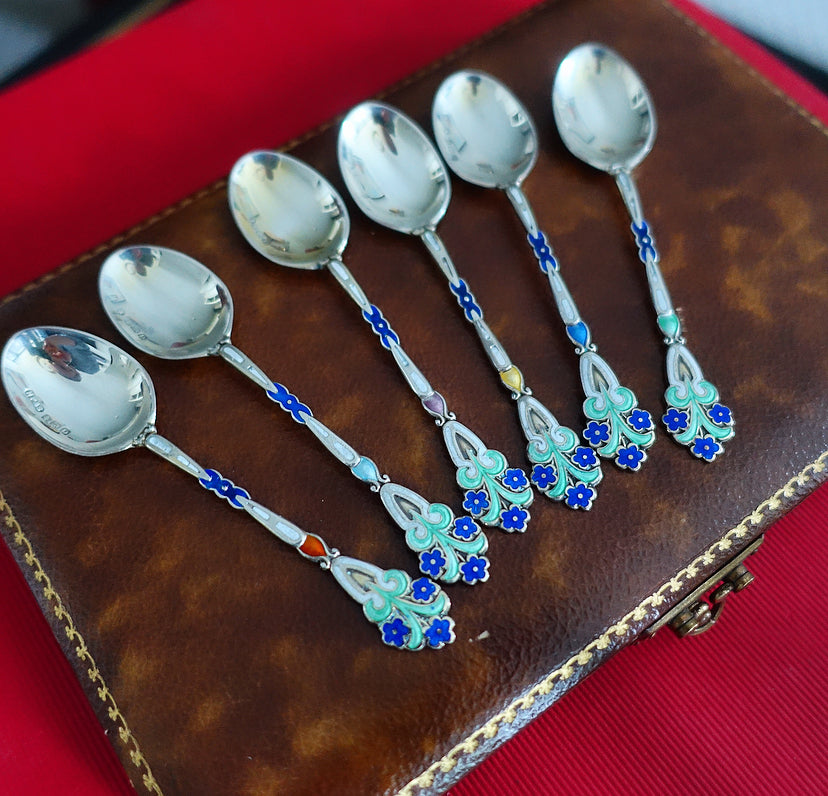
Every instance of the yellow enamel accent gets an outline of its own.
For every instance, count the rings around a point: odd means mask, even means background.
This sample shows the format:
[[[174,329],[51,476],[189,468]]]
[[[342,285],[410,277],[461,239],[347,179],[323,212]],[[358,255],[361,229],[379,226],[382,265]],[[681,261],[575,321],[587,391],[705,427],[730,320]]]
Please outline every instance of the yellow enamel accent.
[[[510,389],[517,393],[523,392],[524,386],[524,382],[522,374],[516,366],[513,365],[505,371],[500,372],[500,377],[503,383]]]

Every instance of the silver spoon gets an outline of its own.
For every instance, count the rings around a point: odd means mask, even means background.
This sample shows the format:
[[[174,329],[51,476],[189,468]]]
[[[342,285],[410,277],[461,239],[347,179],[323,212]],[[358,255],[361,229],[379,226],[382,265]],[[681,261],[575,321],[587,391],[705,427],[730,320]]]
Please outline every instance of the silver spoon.
[[[163,247],[134,246],[115,251],[104,261],[99,274],[99,293],[104,310],[120,333],[141,351],[165,359],[190,359],[214,355],[221,357],[265,390],[266,394],[298,423],[308,428],[337,460],[349,467],[352,473],[378,493],[388,513],[405,533],[406,544],[417,554],[422,573],[449,583],[459,581],[471,584],[488,579],[487,538],[469,517],[456,518],[447,505],[429,502],[412,490],[391,482],[370,458],[362,456],[314,416],[307,404],[302,402],[283,385],[273,381],[230,341],[234,305],[228,288],[209,268],[183,253]]]
[[[667,345],[666,366],[668,385],[665,395],[667,410],[662,419],[669,432],[681,444],[688,446],[692,454],[706,461],[714,460],[734,433],[732,411],[719,402],[718,390],[704,376],[696,360],[686,346],[679,319],[673,306],[659,264],[659,257],[654,240],[643,214],[639,197],[631,172],[651,150],[656,132],[655,110],[646,86],[630,65],[617,53],[601,44],[587,43],[573,49],[562,61],[557,71],[552,92],[552,103],[555,121],[564,144],[579,159],[614,176],[632,220],[631,225],[646,274],[659,328]]]
[[[305,533],[291,522],[253,500],[247,491],[222,476],[216,469],[204,468],[155,430],[156,405],[155,390],[148,374],[133,357],[105,340],[86,332],[60,327],[35,327],[16,332],[7,342],[0,357],[0,376],[12,405],[35,432],[60,449],[83,456],[105,455],[143,446],[198,479],[199,483],[235,508],[244,510],[280,540],[297,549],[303,556],[329,570],[343,589],[363,607],[364,616],[379,627],[385,644],[416,651],[428,646],[438,648],[454,640],[453,621],[448,615],[450,604],[448,596],[425,576],[413,581],[403,570],[383,570],[371,564],[341,555],[317,535]]]
[[[398,337],[377,306],[371,303],[341,259],[347,241],[350,224],[347,210],[340,196],[324,177],[305,163],[291,156],[271,151],[254,151],[243,156],[231,170],[228,187],[230,207],[234,220],[250,245],[267,259],[280,265],[309,270],[328,269],[357,305],[384,347],[390,352],[408,384],[426,410],[442,428],[444,442],[457,469],[456,480],[465,493],[464,508],[486,525],[499,525],[505,532],[525,531],[533,495],[527,476],[519,468],[510,468],[503,454],[490,449],[449,411],[442,395],[435,391],[401,346]]]
[[[529,241],[542,271],[547,275],[559,313],[580,360],[580,377],[586,400],[582,407],[588,420],[584,435],[599,455],[613,459],[623,469],[638,470],[654,440],[654,426],[650,413],[640,408],[633,392],[622,384],[610,366],[598,353],[589,328],[581,317],[561,274],[547,237],[539,228],[529,204],[520,186],[537,159],[537,133],[527,110],[503,84],[484,72],[465,70],[453,74],[442,83],[434,98],[432,113],[436,142],[448,165],[464,180],[484,187],[502,189],[510,199],[527,232]]]
[[[436,149],[424,132],[413,120],[397,109],[379,102],[365,102],[352,109],[342,122],[338,140],[338,160],[345,183],[356,203],[369,218],[393,230],[419,236],[441,270],[465,317],[474,327],[486,353],[501,379],[516,401],[520,423],[528,442],[528,456],[533,465],[531,480],[546,495],[574,509],[591,507],[601,475],[599,460],[590,448],[580,446],[576,432],[559,424],[551,412],[532,395],[521,372],[511,361],[505,349],[485,322],[482,310],[465,280],[461,279],[450,256],[436,230],[448,207],[451,192],[448,172]]]

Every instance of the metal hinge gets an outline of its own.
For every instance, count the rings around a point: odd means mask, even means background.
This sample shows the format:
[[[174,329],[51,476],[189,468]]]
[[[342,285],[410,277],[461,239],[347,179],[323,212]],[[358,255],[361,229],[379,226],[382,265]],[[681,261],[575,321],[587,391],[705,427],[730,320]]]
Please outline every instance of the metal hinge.
[[[745,559],[755,552],[765,538],[761,536],[738,555],[727,563],[645,631],[645,635],[652,635],[667,624],[681,638],[691,635],[698,635],[710,629],[719,619],[724,609],[726,599],[732,593],[741,591],[753,582],[754,577],[744,564]]]

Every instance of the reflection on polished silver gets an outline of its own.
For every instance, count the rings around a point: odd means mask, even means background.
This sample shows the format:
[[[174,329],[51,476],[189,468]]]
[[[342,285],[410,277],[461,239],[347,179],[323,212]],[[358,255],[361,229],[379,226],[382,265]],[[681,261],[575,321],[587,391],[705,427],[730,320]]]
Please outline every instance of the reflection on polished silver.
[[[115,326],[131,343],[144,352],[165,359],[198,358],[213,355],[220,356],[265,390],[266,394],[298,423],[307,427],[336,459],[349,468],[353,475],[377,492],[390,481],[370,458],[361,455],[313,415],[312,411],[283,385],[273,381],[230,341],[233,316],[233,302],[228,288],[210,269],[194,259],[177,251],[160,247],[134,246],[114,251],[104,262],[99,273],[99,291],[103,307]],[[445,580],[445,572],[431,568],[426,573]],[[481,554],[485,551],[486,539],[479,530]],[[391,513],[398,525],[407,532],[408,526]],[[442,507],[454,522],[454,517],[448,507]]]
[[[436,229],[448,209],[451,194],[449,174],[438,152],[423,130],[409,117],[397,109],[379,102],[365,102],[352,109],[343,120],[338,139],[338,160],[345,183],[356,203],[369,218],[393,230],[419,236],[449,283],[449,287],[466,319],[475,329],[486,354],[515,401],[532,395],[521,372],[511,361],[504,347],[485,322],[482,309],[465,280],[461,278]],[[579,445],[576,433],[560,427],[550,411],[535,401],[540,410],[534,415],[519,411],[520,424],[529,443],[528,451],[533,467],[531,479],[544,494],[572,508],[590,509],[601,477],[600,465],[592,451]],[[536,422],[541,413],[549,420],[542,429]],[[552,428],[560,429],[561,433],[550,435]]]
[[[610,48],[592,42],[575,47],[562,61],[557,71],[552,92],[552,105],[556,124],[564,144],[579,159],[614,176],[631,218],[631,226],[646,275],[658,325],[667,346],[667,388],[665,395],[667,409],[662,419],[669,432],[681,444],[688,446],[692,454],[705,461],[714,460],[734,433],[732,412],[720,402],[717,389],[705,379],[697,362],[686,347],[681,325],[659,266],[659,256],[653,235],[644,217],[638,192],[631,173],[653,147],[657,126],[654,105],[645,85],[630,64]]]
[[[506,193],[526,230],[528,240],[543,273],[547,276],[557,308],[569,338],[581,360],[580,371],[585,397],[583,408],[588,422],[583,436],[600,456],[613,459],[621,469],[638,470],[654,440],[654,427],[649,413],[638,408],[636,396],[628,388],[620,386],[609,365],[598,354],[589,328],[583,320],[560,272],[560,267],[547,237],[539,228],[530,205],[520,186],[537,161],[538,139],[534,124],[528,112],[508,88],[486,73],[466,69],[450,76],[439,87],[433,102],[432,118],[437,145],[448,164],[463,180],[485,187],[501,189]],[[540,421],[542,413],[533,413],[541,427],[551,425],[550,432],[558,426]],[[605,383],[604,374],[611,374],[612,390]],[[597,397],[593,394],[596,384],[601,391]]]
[[[404,571],[392,570],[385,571],[367,563],[342,556],[318,536],[306,533],[281,516],[253,500],[247,491],[222,476],[217,470],[205,468],[155,431],[156,404],[154,387],[148,374],[133,357],[105,340],[86,332],[60,327],[34,327],[17,332],[7,342],[0,358],[0,375],[10,401],[24,420],[42,437],[67,452],[87,456],[99,456],[143,446],[199,480],[200,484],[236,509],[245,511],[276,537],[331,572],[346,592],[363,606],[364,615],[378,627],[386,644],[405,649],[439,648],[454,640],[453,621],[448,615],[450,600],[435,583],[423,577],[413,581]]]
[[[421,371],[402,348],[399,337],[377,306],[370,303],[364,292],[341,259],[347,240],[349,225],[347,209],[338,193],[323,176],[302,161],[282,153],[257,151],[244,155],[231,170],[228,186],[230,208],[238,227],[250,245],[266,258],[280,265],[310,269],[326,267],[360,309],[384,348],[390,351],[404,378],[427,412],[435,418],[439,426],[457,422],[441,394],[435,391]],[[528,483],[510,490],[514,499],[506,504],[501,515],[483,522],[505,528],[513,519],[512,510],[528,514],[521,506],[531,503],[532,493]],[[489,480],[472,490],[480,493],[480,500],[470,500],[467,486],[464,506],[475,517],[489,517],[489,513],[481,509],[482,502],[490,503]],[[505,469],[491,475],[504,488]],[[301,208],[301,216],[293,214],[292,207]],[[374,192],[379,189],[374,186],[365,189]]]

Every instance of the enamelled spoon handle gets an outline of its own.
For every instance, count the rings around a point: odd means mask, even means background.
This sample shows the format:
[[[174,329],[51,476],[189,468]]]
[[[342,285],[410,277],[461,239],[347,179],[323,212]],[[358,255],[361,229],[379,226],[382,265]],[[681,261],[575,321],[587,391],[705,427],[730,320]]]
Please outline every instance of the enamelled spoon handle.
[[[455,420],[455,415],[449,411],[442,396],[436,392],[426,378],[402,348],[397,334],[392,328],[378,307],[370,302],[359,284],[350,271],[341,260],[331,260],[326,265],[340,285],[360,309],[364,320],[370,324],[372,329],[379,339],[382,346],[390,351],[398,367],[412,391],[417,395],[426,411],[434,417],[440,425],[449,420]]]
[[[472,324],[490,361],[497,371],[501,381],[516,401],[521,428],[528,442],[527,455],[533,466],[530,478],[536,487],[551,499],[563,501],[566,506],[575,509],[589,509],[597,493],[595,488],[602,477],[599,461],[592,450],[581,445],[575,432],[561,425],[547,408],[532,396],[532,392],[525,384],[523,374],[511,361],[504,347],[485,322],[483,311],[465,281],[461,279],[441,239],[434,230],[426,230],[420,236],[445,277],[467,321]]]
[[[407,546],[418,554],[419,567],[423,573],[448,583],[461,582],[471,585],[488,579],[489,560],[485,555],[489,541],[478,525],[469,517],[456,517],[446,504],[429,502],[412,490],[391,482],[389,477],[381,473],[373,460],[360,454],[324,424],[313,416],[311,409],[280,383],[271,381],[267,375],[241,351],[226,341],[219,348],[219,355],[264,389],[269,398],[289,414],[295,422],[308,428],[333,456],[348,468],[356,478],[370,485],[371,490],[379,493],[383,505],[396,524],[404,531]]]
[[[623,170],[614,175],[631,219],[631,226],[645,272],[658,326],[667,347],[666,370],[668,385],[665,395],[667,410],[662,418],[664,425],[677,442],[688,447],[692,454],[703,461],[714,461],[723,449],[722,443],[734,437],[734,421],[731,409],[720,402],[718,389],[705,378],[700,366],[687,347],[680,321],[671,300],[659,263],[660,259],[653,235],[645,218],[636,185],[630,172]]]
[[[585,397],[583,411],[589,421],[583,435],[600,456],[613,459],[620,468],[637,472],[646,458],[646,450],[653,445],[655,437],[654,425],[650,413],[638,407],[638,400],[632,390],[622,385],[610,365],[598,354],[588,326],[582,319],[560,273],[560,267],[546,235],[539,229],[528,201],[518,185],[510,185],[505,191],[526,229],[528,239],[542,272],[547,275],[554,299],[568,336],[580,358],[580,377]]]
[[[453,620],[448,616],[451,601],[438,585],[424,577],[413,580],[402,570],[383,570],[369,563],[341,555],[318,536],[304,532],[291,522],[252,499],[247,491],[225,478],[216,470],[205,468],[158,433],[151,432],[140,443],[154,453],[196,478],[204,488],[214,493],[234,508],[243,510],[280,540],[298,550],[301,555],[330,571],[342,588],[362,606],[365,617],[379,628],[383,642],[390,646],[416,651],[426,647],[439,648],[454,640]]]
[[[502,453],[490,449],[448,409],[445,399],[435,390],[401,347],[399,338],[376,305],[371,304],[356,280],[341,260],[329,260],[326,265],[338,282],[362,311],[363,318],[370,324],[383,347],[390,351],[399,369],[425,409],[442,429],[444,441],[450,456],[457,469],[456,480],[465,493],[464,507],[473,517],[490,526],[496,525],[506,532],[525,532],[530,516],[527,508],[534,498],[528,479],[521,469],[510,467]]]
[[[270,379],[247,355],[230,343],[223,343],[218,350],[220,356],[261,387],[272,400],[291,416],[294,421],[307,427],[336,459],[349,468],[354,476],[370,485],[373,491],[379,491],[381,485],[389,481],[388,475],[381,475],[377,466],[372,460],[359,454],[348,444],[323,423],[315,418],[310,408],[302,402],[283,385]]]
[[[653,305],[659,320],[659,326],[667,337],[671,338],[669,342],[681,341],[681,332],[672,302],[662,273],[659,266],[659,257],[653,236],[643,215],[640,199],[635,182],[629,172],[621,171],[615,175],[617,185],[627,208],[631,219],[631,226],[639,251],[639,256],[645,267],[646,275]],[[663,324],[668,316],[676,317],[676,327],[670,326],[665,330]]]

